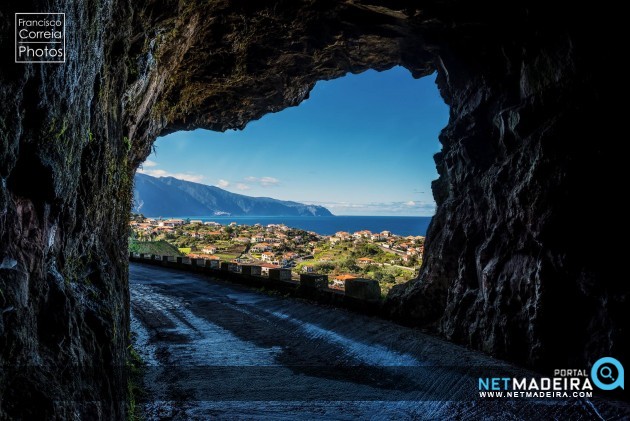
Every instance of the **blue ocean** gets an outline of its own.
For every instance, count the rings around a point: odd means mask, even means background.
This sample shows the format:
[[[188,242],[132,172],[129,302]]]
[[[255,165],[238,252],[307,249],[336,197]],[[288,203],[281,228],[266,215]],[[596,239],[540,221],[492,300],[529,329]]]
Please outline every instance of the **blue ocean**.
[[[395,234],[404,236],[413,235],[425,235],[432,217],[396,216],[314,216],[310,217],[294,216],[217,216],[200,217],[196,216],[189,217],[181,216],[177,218],[188,218],[196,220],[211,221],[226,225],[232,222],[245,225],[252,225],[259,223],[263,225],[274,224],[284,224],[290,227],[298,228],[324,235],[331,235],[339,231],[355,232],[361,230],[368,230],[373,232],[390,231]]]

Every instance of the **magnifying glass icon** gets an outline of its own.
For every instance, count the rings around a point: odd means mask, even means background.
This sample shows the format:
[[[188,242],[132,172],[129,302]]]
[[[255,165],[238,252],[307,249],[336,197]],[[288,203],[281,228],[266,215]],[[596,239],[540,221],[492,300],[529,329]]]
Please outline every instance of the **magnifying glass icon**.
[[[614,381],[616,380],[612,377],[612,371],[610,367],[602,367],[599,372],[599,373],[602,378],[606,378]]]

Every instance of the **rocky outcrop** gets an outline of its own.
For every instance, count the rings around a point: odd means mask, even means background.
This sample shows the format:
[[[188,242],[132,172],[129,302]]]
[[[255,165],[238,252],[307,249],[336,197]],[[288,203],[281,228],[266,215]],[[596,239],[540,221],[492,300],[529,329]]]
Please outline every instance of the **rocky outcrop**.
[[[0,73],[0,419],[17,419],[84,418],[123,419],[126,409],[126,379],[124,369],[129,339],[126,235],[133,173],[125,140],[121,98],[126,76],[124,61],[125,22],[131,22],[124,9],[130,6],[116,1],[66,2],[22,1],[9,0],[0,6],[0,53],[3,57]],[[66,43],[69,54],[67,64],[13,64],[13,12],[46,11],[65,11],[68,28]]]
[[[426,242],[427,257],[418,280],[392,291],[387,303],[393,318],[432,327],[449,339],[536,367],[582,365],[603,355],[627,356],[627,284],[612,275],[620,262],[604,236],[618,223],[602,188],[618,178],[606,144],[614,138],[605,94],[615,92],[606,48],[610,35],[597,25],[604,13],[573,7],[558,15],[525,2],[508,2],[498,9],[461,1],[429,1],[420,6],[411,1],[357,0],[336,1],[152,0],[27,1],[6,0],[0,8],[0,34],[12,34],[13,12],[50,10],[65,11],[68,24],[68,62],[64,65],[16,64],[4,61],[0,68],[0,362],[13,369],[0,371],[0,417],[39,416],[120,418],[124,415],[126,347],[128,343],[126,236],[134,169],[146,158],[157,135],[200,127],[218,130],[243,127],[248,121],[303,101],[316,81],[370,68],[381,70],[403,64],[416,78],[438,71],[438,85],[452,115],[440,138],[444,149],[435,158],[440,177],[433,186],[438,208]],[[1,57],[13,57],[13,38],[0,37]],[[597,229],[572,225],[575,219],[599,224]]]

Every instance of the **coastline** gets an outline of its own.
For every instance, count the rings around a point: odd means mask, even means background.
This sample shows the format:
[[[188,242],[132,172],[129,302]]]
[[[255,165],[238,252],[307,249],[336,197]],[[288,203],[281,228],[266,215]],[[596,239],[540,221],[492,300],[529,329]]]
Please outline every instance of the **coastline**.
[[[172,218],[198,220],[205,222],[213,221],[225,226],[233,222],[245,225],[253,225],[258,223],[262,225],[277,224],[283,224],[293,228],[297,228],[323,235],[332,235],[339,231],[353,232],[363,230],[369,230],[375,232],[387,230],[395,234],[404,236],[411,235],[418,235],[425,236],[432,217],[428,216],[364,216],[346,215],[324,216],[198,216],[181,216],[152,216],[144,215],[147,217],[167,219]]]

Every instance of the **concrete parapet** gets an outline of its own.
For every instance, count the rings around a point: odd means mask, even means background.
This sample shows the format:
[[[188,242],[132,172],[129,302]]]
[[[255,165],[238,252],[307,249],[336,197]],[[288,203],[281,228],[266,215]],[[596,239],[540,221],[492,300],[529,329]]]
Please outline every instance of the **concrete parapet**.
[[[300,285],[305,288],[318,289],[324,289],[328,287],[328,276],[319,274],[307,273],[309,274],[300,274]]]
[[[241,272],[243,275],[256,276],[261,276],[261,266],[255,265],[241,265]]]
[[[219,269],[220,267],[220,262],[221,261],[212,259],[213,260],[206,260],[205,262],[205,266],[206,268],[215,269]]]
[[[291,270],[287,269],[277,269],[273,268],[275,269],[269,269],[269,279],[273,280],[282,281],[291,280]]]
[[[381,290],[378,281],[369,279],[358,278],[356,279],[350,279],[345,281],[345,294],[349,297],[361,300],[374,301],[380,300],[381,296]]]

